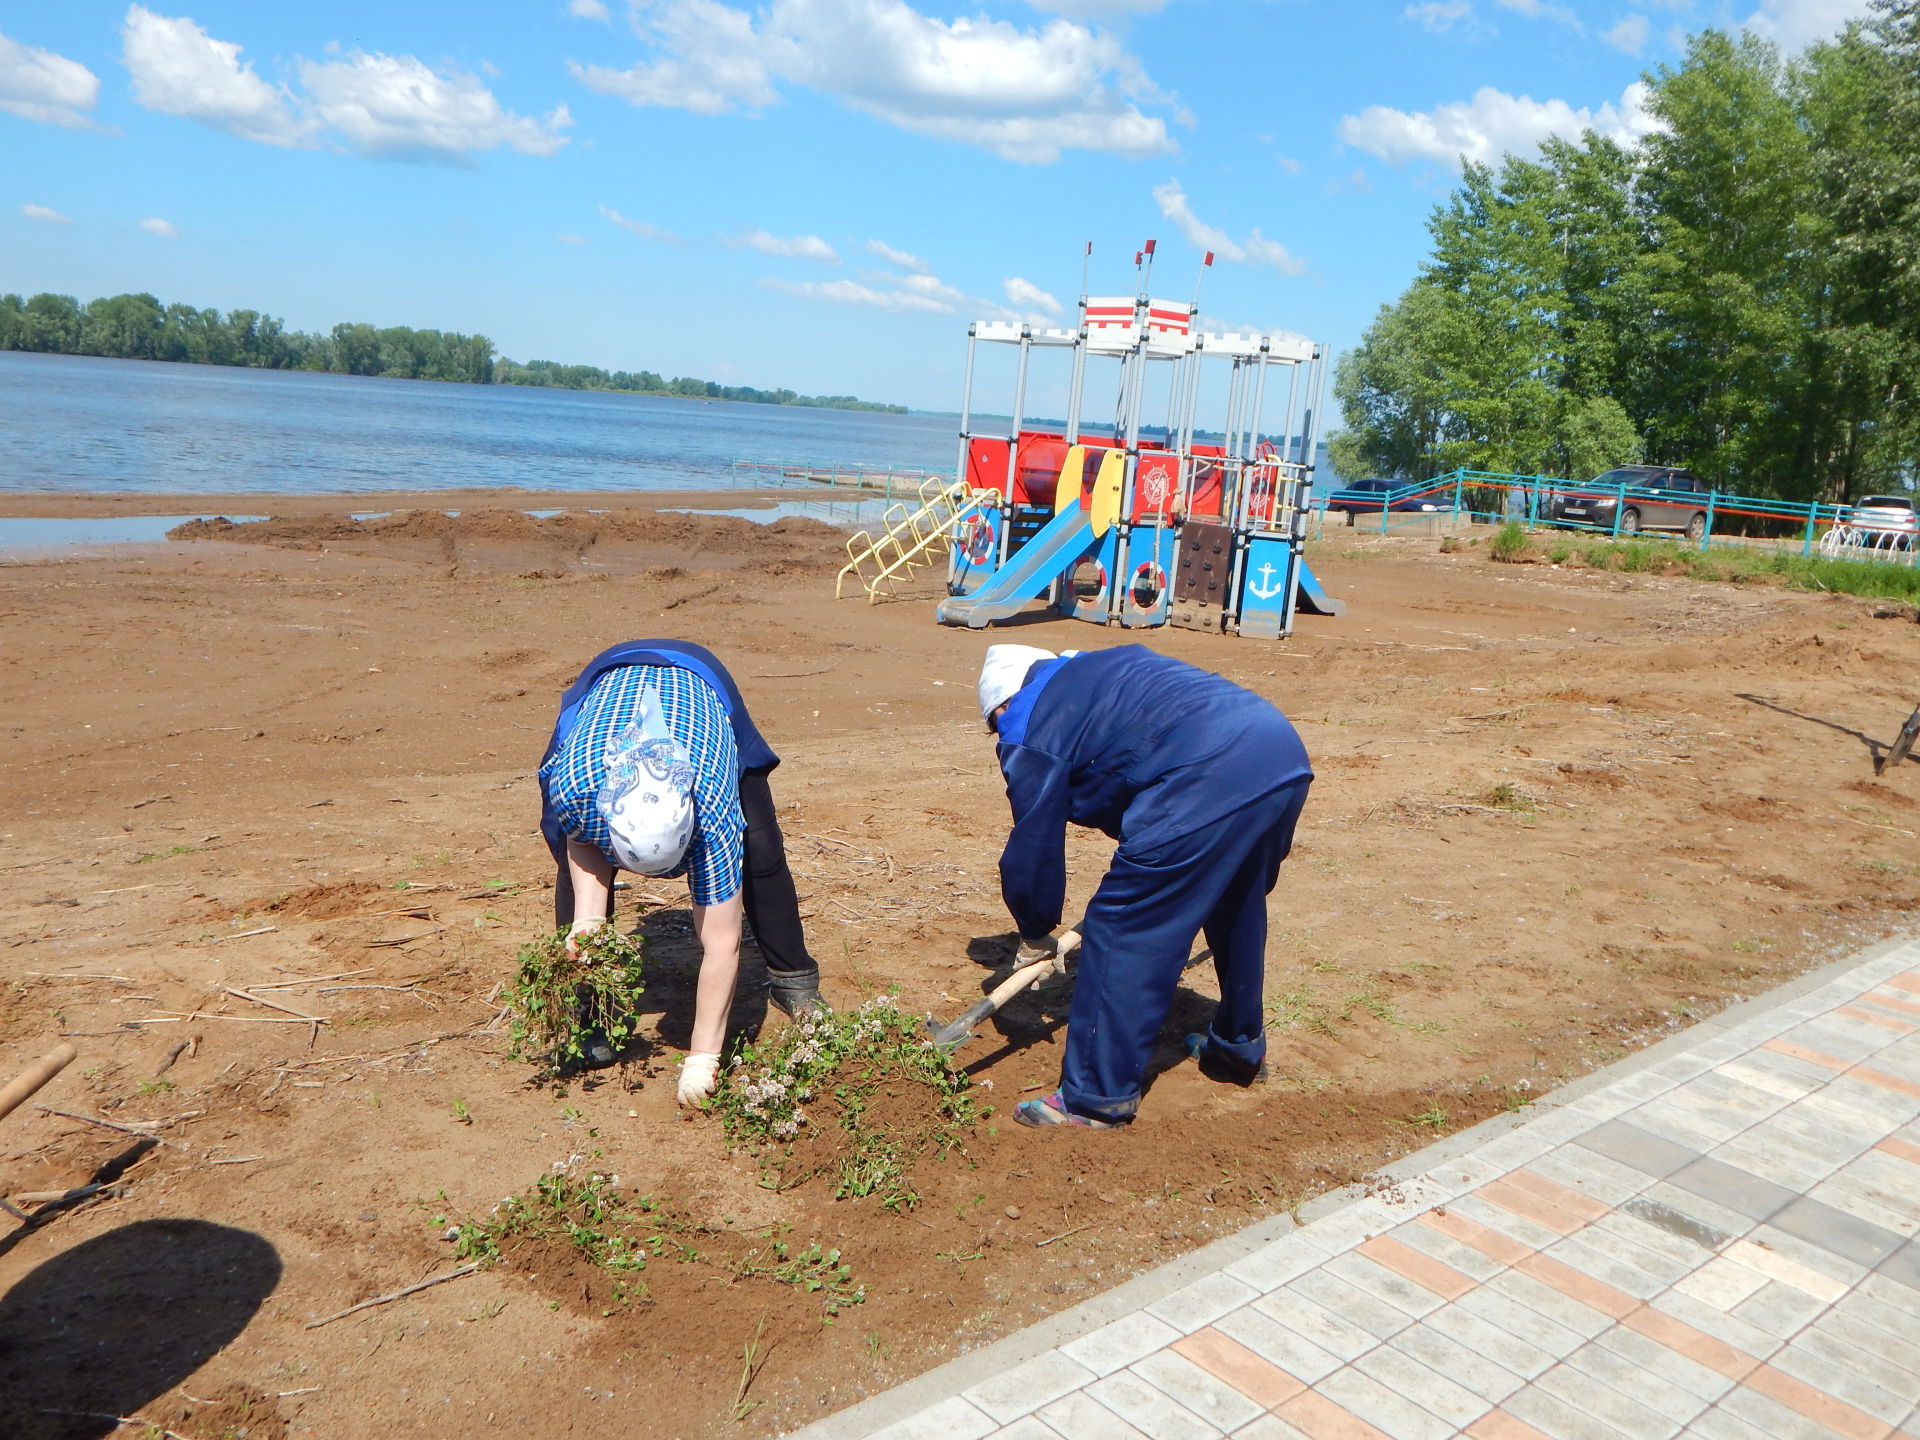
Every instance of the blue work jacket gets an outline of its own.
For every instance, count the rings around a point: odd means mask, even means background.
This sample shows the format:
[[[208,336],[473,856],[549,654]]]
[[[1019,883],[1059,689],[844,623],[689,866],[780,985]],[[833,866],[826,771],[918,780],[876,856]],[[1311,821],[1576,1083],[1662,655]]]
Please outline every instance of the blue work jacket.
[[[1223,678],[1135,644],[1036,663],[1000,718],[999,763],[1005,779],[1014,824],[1000,862],[1003,899],[1023,936],[1048,934],[1060,923],[1065,893],[1065,827],[1069,822],[1102,831],[1133,854],[1146,856],[1169,841],[1217,822],[1243,806],[1312,773],[1304,747],[1290,723],[1269,701]]]
[[[596,655],[562,695],[558,718],[541,763],[541,769],[566,742],[578,720],[580,708],[595,681],[610,670],[627,665],[662,665],[686,669],[708,683],[719,694],[733,729],[742,773],[768,773],[781,762],[757,729],[731,675],[711,651],[695,643],[669,639],[647,639],[620,643]],[[564,830],[549,806],[543,791],[541,830],[556,855],[564,854]]]

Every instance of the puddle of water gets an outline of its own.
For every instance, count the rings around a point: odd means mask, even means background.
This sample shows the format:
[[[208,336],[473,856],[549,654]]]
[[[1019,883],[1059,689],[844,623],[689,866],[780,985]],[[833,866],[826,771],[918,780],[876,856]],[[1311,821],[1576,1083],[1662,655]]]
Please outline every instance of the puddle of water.
[[[207,516],[175,515],[171,516],[123,516],[96,518],[26,518],[0,517],[0,554],[11,554],[22,551],[130,543],[154,543],[163,541],[167,531],[190,520],[212,518]],[[228,516],[236,522],[266,518],[259,516]]]

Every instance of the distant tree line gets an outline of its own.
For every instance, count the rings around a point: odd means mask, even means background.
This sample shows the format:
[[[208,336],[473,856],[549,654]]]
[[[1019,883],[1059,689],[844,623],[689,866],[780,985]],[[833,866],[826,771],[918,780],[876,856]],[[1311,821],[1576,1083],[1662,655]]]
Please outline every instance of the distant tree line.
[[[1415,479],[1458,466],[1584,479],[1611,465],[1643,460],[1689,467],[1723,490],[1804,501],[1913,487],[1920,461],[1920,2],[1876,0],[1868,21],[1788,62],[1768,43],[1709,30],[1693,38],[1683,63],[1648,75],[1656,129],[1630,148],[1588,132],[1578,144],[1551,140],[1537,159],[1467,166],[1462,184],[1428,221],[1433,250],[1409,289],[1382,312],[1339,368],[1336,389],[1347,427],[1332,443],[1340,473]]]
[[[627,372],[536,360],[521,364],[496,355],[493,341],[482,335],[342,322],[324,334],[286,330],[280,320],[245,308],[226,313],[179,304],[162,305],[152,294],[125,294],[82,303],[72,297],[45,293],[26,298],[0,293],[0,349],[483,384],[512,384],[829,408],[904,413],[906,407],[862,401],[852,396],[805,396],[788,389],[764,390],[683,377],[668,379],[652,371]]]

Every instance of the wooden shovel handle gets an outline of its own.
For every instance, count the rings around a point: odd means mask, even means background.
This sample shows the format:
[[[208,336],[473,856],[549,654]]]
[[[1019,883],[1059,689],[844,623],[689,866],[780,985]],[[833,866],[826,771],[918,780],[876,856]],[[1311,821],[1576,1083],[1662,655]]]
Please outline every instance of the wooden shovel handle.
[[[37,1091],[76,1058],[77,1052],[71,1044],[64,1042],[29,1067],[0,1090],[0,1119],[4,1117]]]

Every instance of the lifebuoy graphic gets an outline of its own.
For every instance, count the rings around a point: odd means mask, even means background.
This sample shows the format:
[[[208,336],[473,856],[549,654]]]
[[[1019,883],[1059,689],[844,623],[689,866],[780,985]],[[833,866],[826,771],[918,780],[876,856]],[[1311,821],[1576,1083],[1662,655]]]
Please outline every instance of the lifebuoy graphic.
[[[962,528],[960,539],[961,553],[969,564],[977,565],[985,563],[991,557],[994,547],[995,537],[993,524],[983,516],[976,514],[968,518]]]
[[[1077,563],[1069,573],[1067,586],[1070,598],[1082,601],[1096,600],[1107,592],[1108,574],[1104,564],[1089,557]]]
[[[1166,594],[1166,571],[1157,561],[1147,560],[1136,567],[1128,587],[1128,597],[1135,606],[1142,610],[1152,610]]]

